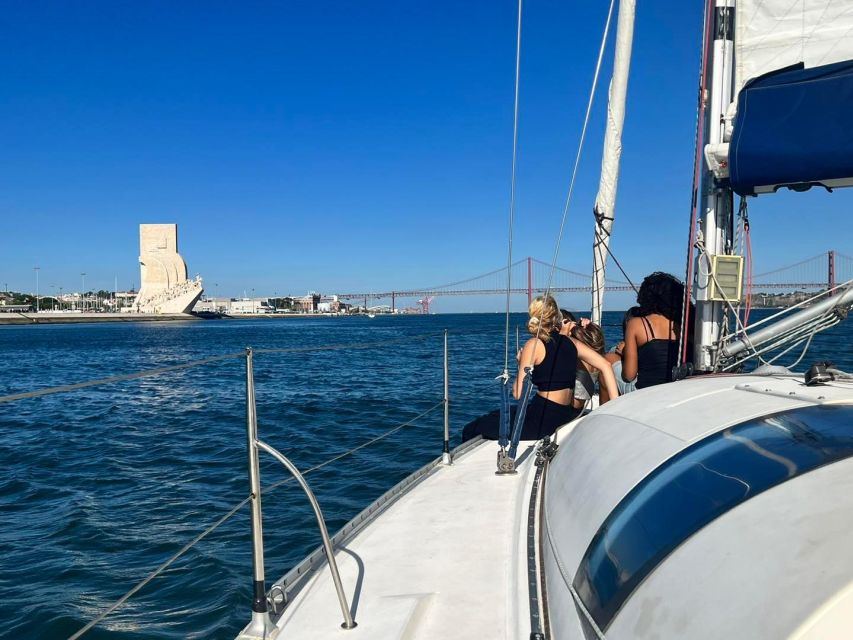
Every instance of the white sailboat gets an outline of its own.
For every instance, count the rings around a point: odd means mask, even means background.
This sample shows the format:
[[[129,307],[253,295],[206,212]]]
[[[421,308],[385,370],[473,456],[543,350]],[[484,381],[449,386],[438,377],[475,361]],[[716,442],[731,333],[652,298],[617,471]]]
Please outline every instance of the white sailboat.
[[[255,528],[255,598],[252,619],[239,638],[634,638],[846,638],[853,627],[853,549],[848,540],[853,514],[853,380],[825,365],[804,375],[767,367],[751,374],[701,375],[639,391],[602,406],[559,430],[551,443],[522,443],[513,462],[516,474],[495,475],[495,444],[477,439],[435,460],[381,497],[328,542],[266,590],[257,473],[253,477]],[[759,327],[726,332],[739,291],[725,280],[727,259],[735,256],[733,194],[768,193],[780,187],[837,186],[853,183],[853,166],[832,150],[839,140],[811,139],[825,155],[812,168],[790,144],[788,117],[804,104],[814,109],[821,101],[804,93],[810,83],[784,69],[802,62],[804,77],[831,83],[836,95],[852,91],[844,66],[853,64],[853,5],[812,0],[710,0],[707,4],[703,101],[702,187],[697,179],[696,255],[691,256],[698,318],[694,362],[698,372],[739,371],[748,360],[805,342],[853,306],[853,290],[848,283],[812,305]],[[595,278],[602,285],[614,204],[635,2],[625,0],[618,16],[617,49],[601,191],[596,203]],[[754,131],[754,89],[776,91],[765,102],[782,113],[763,113],[758,135]],[[257,437],[250,408],[249,450],[254,466],[259,448],[286,460]],[[604,307],[601,285],[592,299],[596,314]],[[761,147],[761,136],[775,136]]]

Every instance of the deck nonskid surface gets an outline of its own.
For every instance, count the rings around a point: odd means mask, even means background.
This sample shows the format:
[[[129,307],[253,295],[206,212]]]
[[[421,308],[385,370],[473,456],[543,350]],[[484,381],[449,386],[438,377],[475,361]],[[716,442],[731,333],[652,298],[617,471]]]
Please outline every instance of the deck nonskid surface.
[[[529,634],[527,601],[525,528],[533,455],[524,453],[533,443],[523,443],[519,450],[520,472],[513,476],[495,476],[496,443],[486,442],[458,458],[452,466],[443,466],[403,496],[336,553],[342,578],[358,627],[352,630],[341,630],[342,615],[327,566],[309,581],[288,607],[279,622],[283,637],[310,638],[514,638]]]

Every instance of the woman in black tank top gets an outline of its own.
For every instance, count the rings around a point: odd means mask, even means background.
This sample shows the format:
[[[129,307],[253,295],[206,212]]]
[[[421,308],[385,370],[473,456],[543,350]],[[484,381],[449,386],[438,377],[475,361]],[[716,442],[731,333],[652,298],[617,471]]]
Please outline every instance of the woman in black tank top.
[[[614,399],[618,394],[615,377],[607,361],[589,347],[558,331],[562,324],[562,317],[552,297],[548,296],[534,300],[529,309],[528,330],[532,336],[518,353],[519,371],[513,386],[514,397],[518,400],[522,392],[526,367],[533,366],[532,380],[537,389],[528,402],[520,440],[537,440],[553,434],[557,428],[571,421],[581,412],[572,405],[578,361],[585,362],[602,371],[600,383]],[[487,439],[495,440],[499,438],[500,410],[495,410],[468,423],[463,429],[462,437],[464,441],[479,435]],[[514,423],[517,406],[511,406],[511,423]]]
[[[530,305],[528,327],[531,336],[518,355],[519,371],[513,386],[514,398],[519,399],[522,391],[527,367],[533,366],[532,381],[536,387],[536,394],[529,403],[522,433],[522,439],[527,440],[539,439],[552,434],[559,427],[573,419],[579,412],[572,405],[578,359],[603,372],[601,381],[612,399],[619,395],[612,369],[604,358],[582,342],[561,334],[562,318],[556,303],[550,295],[535,299]]]
[[[679,334],[684,289],[682,283],[670,274],[655,272],[644,279],[637,296],[639,308],[637,316],[629,320],[626,329],[623,357],[622,377],[627,383],[636,378],[637,389],[673,381],[673,370],[677,365]]]

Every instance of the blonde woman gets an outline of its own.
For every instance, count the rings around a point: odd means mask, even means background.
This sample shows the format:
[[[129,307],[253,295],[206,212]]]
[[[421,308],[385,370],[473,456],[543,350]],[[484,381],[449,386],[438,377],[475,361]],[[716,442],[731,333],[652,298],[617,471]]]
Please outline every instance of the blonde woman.
[[[536,388],[536,393],[529,402],[521,435],[521,440],[536,440],[553,434],[556,429],[576,417],[579,412],[573,406],[574,392],[578,360],[601,372],[601,384],[610,398],[618,397],[618,391],[612,369],[604,358],[584,343],[560,333],[563,318],[555,301],[550,295],[534,299],[529,308],[528,330],[532,337],[528,340],[518,354],[518,374],[513,386],[514,398],[520,399],[526,374],[525,369],[533,366],[532,381]]]

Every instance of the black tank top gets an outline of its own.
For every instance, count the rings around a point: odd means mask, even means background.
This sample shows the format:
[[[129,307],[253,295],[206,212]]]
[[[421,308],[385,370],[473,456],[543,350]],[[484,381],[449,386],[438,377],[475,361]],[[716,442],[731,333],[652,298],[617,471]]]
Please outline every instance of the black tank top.
[[[650,334],[650,339],[637,349],[638,371],[636,387],[640,389],[672,381],[672,369],[677,364],[678,350],[678,341],[658,338],[654,338],[654,332],[649,321],[645,317],[641,317]]]
[[[532,375],[532,381],[536,386],[538,391],[554,391],[568,389],[574,389],[577,369],[577,350],[572,340],[554,330],[550,335],[551,340],[545,341],[545,356],[541,363],[535,366]]]

